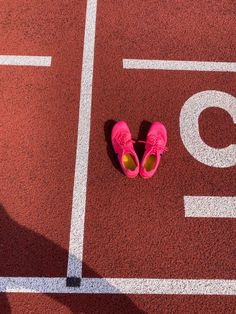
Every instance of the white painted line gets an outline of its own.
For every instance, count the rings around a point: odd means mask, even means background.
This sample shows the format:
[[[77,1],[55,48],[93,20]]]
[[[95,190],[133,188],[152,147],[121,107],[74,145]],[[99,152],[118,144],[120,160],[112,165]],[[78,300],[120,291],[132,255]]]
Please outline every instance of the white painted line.
[[[51,62],[52,58],[51,56],[26,56],[6,55],[0,55],[0,65],[10,66],[8,65],[15,66],[30,66],[47,67],[51,66]]]
[[[236,295],[236,280],[204,279],[197,280],[191,279],[152,279],[112,278],[83,278],[79,288],[70,287],[66,287],[66,278],[32,277],[0,277],[0,292],[23,293],[64,293],[97,294],[172,294],[195,295]]]
[[[71,221],[70,238],[68,263],[67,276],[70,277],[82,277],[82,271],[83,247],[84,231],[84,221],[85,217],[86,195],[87,181],[88,159],[89,150],[90,128],[91,109],[92,101],[92,86],[93,74],[94,52],[96,21],[96,16],[97,0],[88,0],[87,3],[85,29],[84,45],[83,56],[80,100],[79,118],[75,172],[73,196],[72,215]]]
[[[149,70],[147,69],[160,70],[169,70],[192,71],[207,71],[232,72],[236,72],[236,62],[220,62],[198,61],[187,61],[165,60],[154,60],[134,59],[123,59],[123,68],[128,69],[144,69]]]
[[[184,196],[185,217],[197,217],[220,218],[236,218],[236,197],[231,197],[197,196]]]
[[[199,118],[202,112],[207,109],[213,107],[225,110],[232,118],[232,122],[236,125],[236,98],[228,93],[214,90],[207,90],[196,93],[186,100],[181,109],[179,119],[180,134],[183,144],[192,157],[202,163],[211,167],[224,168],[232,167],[236,165],[236,144],[226,144],[221,148],[215,148],[210,146],[204,142],[200,135],[199,122]]]

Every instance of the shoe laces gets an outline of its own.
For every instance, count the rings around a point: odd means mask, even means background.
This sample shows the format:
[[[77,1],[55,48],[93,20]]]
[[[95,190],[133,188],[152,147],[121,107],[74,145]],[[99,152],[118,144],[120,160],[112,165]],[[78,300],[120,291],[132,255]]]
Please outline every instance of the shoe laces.
[[[124,132],[122,132],[116,136],[116,141],[120,147],[121,146],[123,148],[128,146],[129,145],[136,142],[133,140],[131,140],[133,139],[129,136],[130,135]]]
[[[148,135],[147,141],[137,141],[142,143],[149,144],[151,147],[152,145],[152,152],[156,153],[160,153],[161,154],[168,151],[168,148],[163,144],[163,140],[161,136],[150,135],[149,137]]]

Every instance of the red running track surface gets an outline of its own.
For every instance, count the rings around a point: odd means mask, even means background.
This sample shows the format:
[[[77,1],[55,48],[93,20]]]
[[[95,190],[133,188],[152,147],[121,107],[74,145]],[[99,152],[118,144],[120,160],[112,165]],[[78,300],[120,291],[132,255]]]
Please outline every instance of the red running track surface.
[[[236,28],[236,4],[231,1],[222,1],[217,4],[213,1],[120,1],[98,0],[96,31],[91,128],[88,174],[83,266],[83,277],[211,279],[236,279],[236,236],[235,219],[221,219],[185,218],[183,195],[236,196],[236,167],[220,169],[207,166],[199,162],[190,155],[184,146],[180,136],[179,119],[180,111],[185,101],[194,94],[204,90],[217,90],[226,92],[236,97],[236,73],[138,70],[123,70],[122,58],[235,62]],[[52,66],[48,68],[0,66],[1,98],[1,161],[0,276],[66,277],[68,253],[79,107],[86,1],[25,1],[19,6],[18,1],[2,3],[0,13],[1,55],[39,55],[52,56]],[[235,296],[127,295],[83,295],[29,294],[9,293],[0,295],[0,313],[15,313],[138,313],[143,311],[147,313],[232,313],[236,310]],[[127,121],[135,138],[144,139],[150,121],[161,120],[167,125],[169,152],[163,156],[157,175],[151,180],[145,181],[140,178],[128,180],[120,172],[109,142],[110,131],[114,121],[123,119]],[[201,138],[210,146],[220,148],[236,142],[236,128],[226,111],[212,108],[202,114],[199,121]],[[144,146],[136,145],[140,157]]]

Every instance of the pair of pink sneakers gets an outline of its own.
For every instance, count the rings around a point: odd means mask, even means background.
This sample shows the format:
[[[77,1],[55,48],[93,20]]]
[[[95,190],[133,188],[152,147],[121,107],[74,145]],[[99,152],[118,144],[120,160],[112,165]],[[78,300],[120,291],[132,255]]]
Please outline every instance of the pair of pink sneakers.
[[[167,132],[165,127],[162,123],[158,122],[152,123],[147,135],[146,141],[138,141],[145,143],[145,151],[140,165],[138,157],[134,149],[132,137],[130,130],[126,122],[122,121],[118,121],[113,127],[111,136],[113,148],[118,155],[119,162],[124,173],[127,177],[132,178],[136,177],[139,173],[144,179],[150,178],[154,175],[157,169],[160,162],[161,154],[167,150],[166,146],[167,140]]]

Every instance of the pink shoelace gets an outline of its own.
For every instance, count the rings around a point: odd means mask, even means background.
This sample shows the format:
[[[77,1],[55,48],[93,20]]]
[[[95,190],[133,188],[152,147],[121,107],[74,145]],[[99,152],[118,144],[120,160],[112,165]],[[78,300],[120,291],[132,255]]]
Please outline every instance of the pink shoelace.
[[[131,137],[127,134],[125,133],[121,133],[117,135],[116,138],[116,142],[117,142],[119,146],[123,147],[127,146],[126,147],[132,143],[135,143],[135,141],[130,138]]]
[[[161,154],[168,151],[168,149],[163,143],[163,139],[159,136],[155,137],[157,136],[150,135],[147,140],[148,141],[137,141],[142,143],[149,144],[151,147],[152,145],[152,151],[155,153],[159,153]]]

